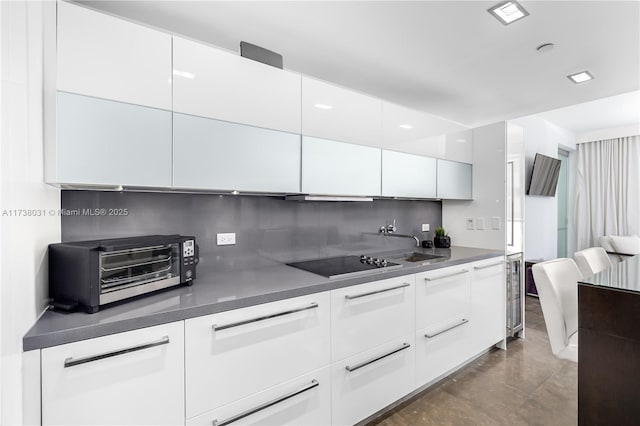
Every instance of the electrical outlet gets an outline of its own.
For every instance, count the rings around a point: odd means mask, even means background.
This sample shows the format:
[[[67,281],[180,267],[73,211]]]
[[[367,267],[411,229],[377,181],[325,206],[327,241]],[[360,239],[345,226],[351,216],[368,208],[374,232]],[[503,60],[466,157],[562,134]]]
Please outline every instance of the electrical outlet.
[[[466,220],[466,226],[467,230],[474,230],[475,228],[474,224],[474,220],[472,217],[468,217]]]
[[[492,217],[492,229],[495,230],[500,230],[501,226],[501,219],[499,216],[496,216]]]
[[[234,233],[218,233],[217,236],[217,244],[218,246],[225,245],[235,245],[236,243],[236,234]]]
[[[477,217],[476,220],[476,229],[479,230],[484,230],[485,228],[485,218],[483,217]]]
[[[429,232],[430,230],[430,225],[428,224],[422,224],[422,232]]]

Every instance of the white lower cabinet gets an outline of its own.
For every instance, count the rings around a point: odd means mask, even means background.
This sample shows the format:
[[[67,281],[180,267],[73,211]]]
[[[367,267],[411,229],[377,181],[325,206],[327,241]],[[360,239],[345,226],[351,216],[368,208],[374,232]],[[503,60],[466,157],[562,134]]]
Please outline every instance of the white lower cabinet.
[[[250,425],[281,426],[286,425],[325,426],[331,424],[331,400],[330,369],[327,367],[299,377],[206,413],[186,421],[187,426],[202,426]]]
[[[331,291],[332,321],[331,343],[332,349],[332,362],[339,360],[379,345],[399,336],[404,335],[413,328],[415,300],[414,289],[414,275],[409,275],[353,286]]]
[[[434,380],[466,361],[471,355],[472,326],[468,320],[463,320],[444,328],[427,328],[420,330],[416,333],[416,378],[415,389]]]
[[[504,256],[297,297],[49,348],[42,349],[42,425],[130,424],[186,425],[352,425],[365,419],[417,389],[434,381],[505,338],[505,287]]]
[[[246,397],[304,374],[329,365],[330,345],[330,317],[329,292],[324,292],[185,320],[186,379],[186,417],[190,418]]]
[[[411,333],[333,364],[331,368],[332,388],[332,425],[353,425],[401,398],[413,390],[415,366],[414,337]]]
[[[473,284],[471,288],[473,330],[474,348],[483,350],[503,340],[506,334],[506,295],[505,260],[503,256],[478,262],[471,266]]]
[[[173,323],[42,349],[42,425],[175,425],[184,424],[184,322]]]
[[[472,354],[473,349],[470,323],[471,311],[471,274],[469,265],[465,264],[416,274],[416,387],[423,386],[467,360]]]

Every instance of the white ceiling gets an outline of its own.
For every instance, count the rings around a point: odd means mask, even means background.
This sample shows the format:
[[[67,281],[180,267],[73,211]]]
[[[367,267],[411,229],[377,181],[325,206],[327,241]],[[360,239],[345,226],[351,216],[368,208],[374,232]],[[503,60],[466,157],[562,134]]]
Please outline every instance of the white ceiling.
[[[286,68],[368,93],[388,100],[473,126],[519,117],[640,89],[640,1],[521,1],[531,15],[506,27],[485,11],[497,1],[357,1],[283,2],[261,1],[86,1],[90,6],[238,52],[241,39],[283,54]],[[596,78],[578,86],[568,80],[566,75],[588,69]],[[550,52],[539,54],[535,47],[546,42],[556,43],[556,47]]]
[[[579,104],[537,114],[538,116],[572,132],[577,135],[603,129],[626,126],[640,126],[640,91],[628,93]]]

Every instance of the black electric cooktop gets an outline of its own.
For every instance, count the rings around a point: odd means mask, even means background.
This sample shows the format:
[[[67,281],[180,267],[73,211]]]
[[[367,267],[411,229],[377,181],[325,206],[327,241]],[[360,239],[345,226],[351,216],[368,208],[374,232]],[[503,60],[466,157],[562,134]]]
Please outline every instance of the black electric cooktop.
[[[399,268],[403,266],[397,263],[390,262],[385,259],[366,256],[357,256],[343,256],[298,262],[288,263],[287,265],[330,278],[342,277],[354,275],[358,275],[375,270],[383,269],[383,270]]]

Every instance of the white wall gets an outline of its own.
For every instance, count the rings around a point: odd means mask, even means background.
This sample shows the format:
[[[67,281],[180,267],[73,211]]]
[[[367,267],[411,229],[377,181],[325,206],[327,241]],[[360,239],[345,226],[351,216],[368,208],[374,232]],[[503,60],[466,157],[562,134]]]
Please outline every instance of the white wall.
[[[43,184],[42,61],[42,33],[43,3],[39,1],[24,2],[0,2],[0,66],[2,103],[0,109],[1,142],[0,151],[0,209],[4,214],[0,215],[0,336],[0,372],[0,425],[18,425],[29,421],[22,414],[23,403],[22,338],[46,305],[46,284],[47,270],[46,253],[47,243],[60,241],[60,217],[48,211],[60,209],[60,191]],[[46,215],[39,217],[14,216],[19,209],[42,209]]]
[[[557,257],[557,197],[527,196],[525,198],[525,259],[552,259]],[[572,133],[536,116],[529,116],[510,121],[523,128],[524,134],[525,166],[525,187],[528,187],[533,165],[535,154],[539,153],[558,159],[558,147],[571,151],[575,149],[575,137]],[[569,203],[572,203],[573,197],[569,191]]]
[[[619,138],[637,135],[640,135],[640,124],[636,124],[634,125],[624,126],[601,129],[594,131],[576,134],[576,143],[582,143],[603,140]],[[637,119],[640,120],[640,115]]]
[[[442,207],[443,226],[450,236],[452,241],[452,245],[505,250],[505,183],[506,141],[506,122],[500,122],[495,124],[473,129],[473,201],[463,201],[443,200]],[[473,218],[476,225],[479,218],[483,218],[485,223],[484,230],[468,230],[466,224],[467,218]],[[492,217],[499,217],[500,223],[500,229],[492,229]]]

